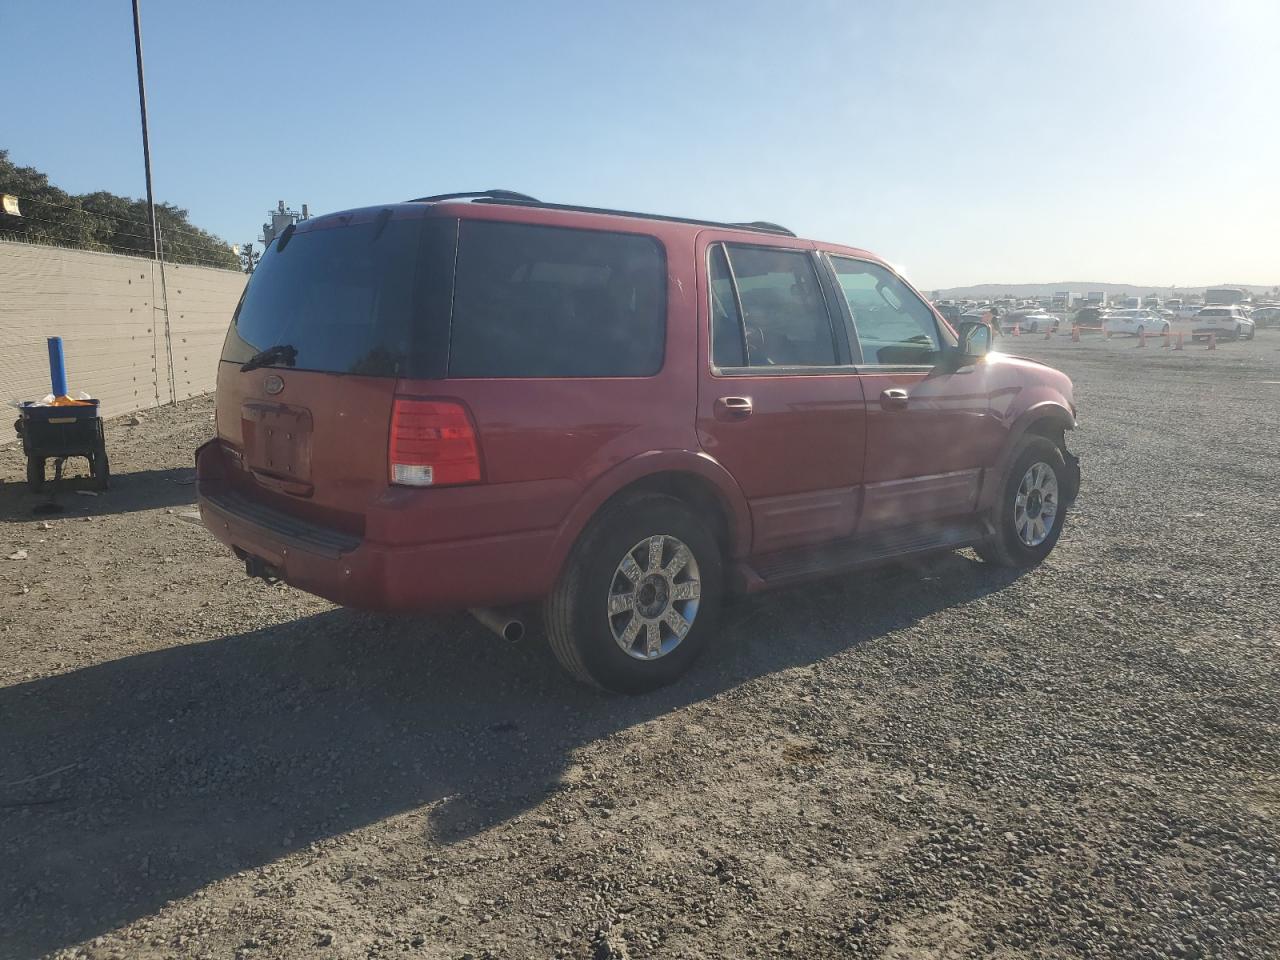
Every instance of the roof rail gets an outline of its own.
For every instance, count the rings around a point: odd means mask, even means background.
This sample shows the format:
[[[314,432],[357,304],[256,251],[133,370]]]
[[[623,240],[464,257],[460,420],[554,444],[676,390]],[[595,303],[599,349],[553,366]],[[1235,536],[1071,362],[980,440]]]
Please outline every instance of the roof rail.
[[[474,196],[475,202],[537,207],[543,209],[578,212],[715,227],[727,228],[795,237],[793,231],[774,223],[759,221],[746,223],[714,221],[604,208],[543,202],[528,198],[494,195],[488,193]]]
[[[753,221],[751,222],[732,223],[728,225],[733,227],[779,233],[792,237],[796,236],[792,231],[787,228],[775,223],[767,221]]]
[[[538,203],[537,199],[525,194],[503,189],[492,189],[481,191],[449,193],[415,198],[407,202],[434,202],[458,199],[468,199],[489,198],[499,201],[510,201]]]

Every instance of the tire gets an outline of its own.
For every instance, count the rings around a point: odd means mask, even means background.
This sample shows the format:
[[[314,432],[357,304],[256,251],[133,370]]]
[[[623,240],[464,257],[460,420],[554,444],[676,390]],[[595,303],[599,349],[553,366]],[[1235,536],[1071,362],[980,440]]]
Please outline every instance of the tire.
[[[1061,451],[1051,440],[1035,435],[1023,438],[1015,452],[1010,469],[1003,481],[991,518],[993,532],[974,549],[984,561],[1000,566],[1025,569],[1035,567],[1046,558],[1058,541],[1067,511],[1063,496],[1067,488],[1066,465]],[[1053,471],[1057,494],[1055,498],[1056,509],[1050,524],[1046,525],[1044,539],[1034,544],[1027,544],[1019,535],[1015,513],[1016,502],[1022,482],[1032,467],[1038,464],[1043,465]]]
[[[38,493],[43,489],[45,481],[45,466],[46,462],[44,458],[28,457],[27,462],[27,483],[30,491]]]
[[[1256,330],[1257,328],[1256,325],[1250,328],[1249,333],[1246,339],[1250,341],[1254,339],[1256,335]]]
[[[554,655],[567,672],[580,681],[609,691],[631,694],[647,692],[670,683],[686,672],[705,650],[716,631],[723,590],[723,560],[720,546],[706,526],[684,502],[660,494],[642,494],[607,505],[588,527],[573,550],[557,584],[544,606],[546,631]],[[686,546],[692,561],[665,579],[648,560],[646,543],[662,537],[663,552],[659,567],[671,567],[677,542]],[[686,634],[679,639],[670,625],[654,618],[665,617],[668,608],[682,615],[692,612]],[[694,580],[698,585],[697,597],[663,601],[668,594]],[[635,589],[627,593],[627,577],[621,572],[627,555],[637,562]],[[657,628],[665,651],[647,659],[651,623]],[[633,606],[610,615],[611,600],[620,596],[631,596]],[[642,615],[641,598],[658,583],[658,597],[650,595],[648,616]],[[641,623],[633,640],[627,641],[627,632],[634,619]],[[622,642],[637,644],[632,654],[623,649]]]
[[[109,462],[104,443],[99,443],[89,459],[90,473],[100,490],[108,490],[110,485],[110,471]]]

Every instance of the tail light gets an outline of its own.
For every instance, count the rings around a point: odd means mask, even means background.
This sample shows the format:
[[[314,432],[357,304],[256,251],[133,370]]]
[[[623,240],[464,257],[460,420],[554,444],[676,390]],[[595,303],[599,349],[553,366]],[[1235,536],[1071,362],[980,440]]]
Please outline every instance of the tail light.
[[[389,479],[392,484],[417,487],[455,485],[480,482],[481,476],[478,437],[466,408],[460,402],[396,397],[393,406],[389,446]]]

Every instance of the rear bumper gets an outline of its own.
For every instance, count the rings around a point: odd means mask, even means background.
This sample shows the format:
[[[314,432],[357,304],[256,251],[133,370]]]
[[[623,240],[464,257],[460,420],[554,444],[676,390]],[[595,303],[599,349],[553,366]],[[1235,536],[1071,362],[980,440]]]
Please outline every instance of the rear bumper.
[[[555,579],[550,562],[557,531],[547,530],[447,542],[392,546],[311,524],[237,494],[225,482],[216,462],[220,454],[215,445],[207,444],[197,451],[197,499],[203,522],[214,536],[257,570],[267,567],[274,576],[297,588],[345,606],[389,612],[428,612],[522,603],[545,596]]]

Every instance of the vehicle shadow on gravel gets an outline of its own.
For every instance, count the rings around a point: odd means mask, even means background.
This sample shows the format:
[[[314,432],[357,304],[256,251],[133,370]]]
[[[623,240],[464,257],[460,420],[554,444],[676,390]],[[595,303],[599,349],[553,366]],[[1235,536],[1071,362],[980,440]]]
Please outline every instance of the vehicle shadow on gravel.
[[[159,469],[112,475],[110,490],[99,492],[81,466],[79,475],[66,476],[53,498],[63,509],[55,516],[74,517],[111,515],[165,507],[195,506],[194,468]],[[0,484],[0,522],[30,522],[41,517],[35,511],[37,507],[51,501],[52,469],[42,493],[31,492],[23,480]],[[84,495],[76,491],[89,491],[93,496]]]
[[[415,812],[429,838],[449,844],[526,810],[560,788],[573,751],[619,731],[776,671],[815,662],[909,626],[928,614],[1001,589],[1012,577],[958,554],[915,565],[739,601],[726,610],[723,642],[682,682],[644,698],[611,697],[576,686],[560,673],[542,642],[506,647],[465,617],[396,619],[338,610],[214,640],[132,656],[0,689],[0,917],[0,955],[31,956],[76,943],[145,915],[224,876],[253,869],[315,842],[400,814]]]

